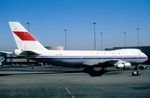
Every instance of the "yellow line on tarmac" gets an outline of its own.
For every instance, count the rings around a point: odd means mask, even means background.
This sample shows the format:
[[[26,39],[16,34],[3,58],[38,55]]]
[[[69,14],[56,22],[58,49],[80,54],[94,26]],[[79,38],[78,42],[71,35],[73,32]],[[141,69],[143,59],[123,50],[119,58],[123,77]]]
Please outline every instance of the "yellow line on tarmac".
[[[71,93],[69,89],[67,88],[65,88],[68,93],[69,94],[70,94],[72,98],[75,98]]]

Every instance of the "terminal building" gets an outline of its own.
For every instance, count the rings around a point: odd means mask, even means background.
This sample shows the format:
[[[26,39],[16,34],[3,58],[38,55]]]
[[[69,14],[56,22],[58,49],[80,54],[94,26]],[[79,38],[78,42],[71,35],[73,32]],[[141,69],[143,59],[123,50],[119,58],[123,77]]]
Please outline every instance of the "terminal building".
[[[21,65],[30,65],[35,64],[33,65],[37,64],[38,64],[38,63],[32,60],[25,59],[24,57],[19,56],[15,56],[13,52],[5,52],[1,51],[0,54],[0,66],[3,65],[18,65],[16,64]]]

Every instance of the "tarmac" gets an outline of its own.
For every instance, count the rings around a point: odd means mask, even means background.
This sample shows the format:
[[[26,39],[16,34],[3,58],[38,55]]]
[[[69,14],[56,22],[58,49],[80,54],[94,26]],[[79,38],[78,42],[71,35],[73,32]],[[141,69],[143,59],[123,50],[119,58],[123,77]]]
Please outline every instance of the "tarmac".
[[[30,67],[1,67],[0,70],[0,98],[150,98],[150,70],[143,70],[141,71],[141,75],[137,76],[132,76],[132,74],[131,74],[133,70],[115,70],[109,69],[107,70],[111,70],[103,75],[97,76],[92,76],[87,73],[83,73],[82,69],[67,68],[59,67],[48,66],[42,67],[44,66],[40,66],[33,69]]]

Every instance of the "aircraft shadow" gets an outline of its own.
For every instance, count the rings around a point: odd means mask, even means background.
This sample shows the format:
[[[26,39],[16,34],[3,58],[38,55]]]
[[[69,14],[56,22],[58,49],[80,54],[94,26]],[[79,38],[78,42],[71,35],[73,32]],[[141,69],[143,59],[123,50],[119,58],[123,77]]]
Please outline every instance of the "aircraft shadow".
[[[16,73],[15,70],[13,73],[13,71],[6,73],[7,72],[3,73],[0,73],[0,76],[4,76],[15,75],[20,75],[35,74],[54,74],[69,73],[86,73],[90,75],[92,77],[96,77],[101,76],[105,74],[108,75],[113,75],[122,73],[117,71],[118,70],[111,70],[107,71],[109,70],[104,70],[96,71],[94,70],[89,72],[85,72],[81,70],[74,71],[72,70],[70,71],[66,70],[68,71],[58,70],[50,70],[52,71],[47,72],[49,71],[43,72],[41,71],[37,72],[39,71],[35,72],[21,71]]]

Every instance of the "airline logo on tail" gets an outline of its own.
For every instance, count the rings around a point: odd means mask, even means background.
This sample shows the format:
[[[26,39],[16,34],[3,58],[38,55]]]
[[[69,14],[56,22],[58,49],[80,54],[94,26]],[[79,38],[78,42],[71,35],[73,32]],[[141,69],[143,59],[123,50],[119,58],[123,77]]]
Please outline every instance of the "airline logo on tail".
[[[16,35],[22,40],[25,41],[36,41],[36,40],[30,33],[26,32],[14,31],[13,31],[15,34]]]
[[[35,37],[31,36],[33,35],[29,33],[31,32],[27,32],[29,31],[27,30],[18,22],[9,22],[11,29],[14,35],[15,33],[16,37],[17,37],[23,41],[37,41]]]
[[[19,49],[26,51],[32,50],[30,51],[34,50],[38,50],[36,49],[41,50],[46,50],[44,46],[40,44],[38,40],[31,34],[30,33],[28,30],[23,27],[23,25],[22,25],[18,22],[9,22],[10,27],[15,40],[18,48]]]

